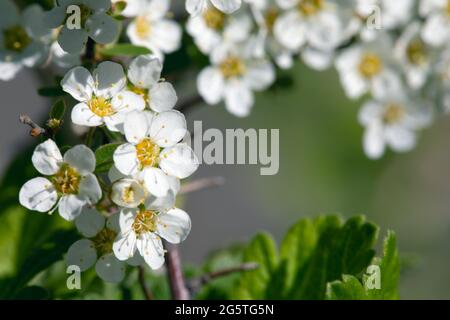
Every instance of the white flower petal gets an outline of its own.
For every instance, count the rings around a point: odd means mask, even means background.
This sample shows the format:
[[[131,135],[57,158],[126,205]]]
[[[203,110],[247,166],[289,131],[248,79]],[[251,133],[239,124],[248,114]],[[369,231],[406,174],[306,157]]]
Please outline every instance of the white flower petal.
[[[86,45],[88,38],[88,33],[83,29],[74,29],[72,30],[68,29],[66,25],[64,25],[59,34],[58,38],[58,42],[62,49],[68,53],[73,54],[78,54],[82,52]]]
[[[86,239],[82,239],[74,243],[69,249],[66,258],[66,262],[68,266],[78,266],[82,272],[88,269],[93,266],[97,259],[97,254],[94,245],[90,240]]]
[[[385,144],[383,134],[383,129],[381,123],[376,122],[368,126],[365,132],[364,137],[364,149],[367,156],[371,159],[376,159],[380,158],[383,154],[385,150]]]
[[[80,215],[83,208],[87,203],[85,200],[77,195],[71,195],[63,195],[59,201],[58,210],[61,217],[68,221],[72,221],[76,219]]]
[[[75,67],[68,72],[65,76],[61,82],[62,89],[66,92],[70,94],[73,98],[79,101],[87,102],[92,96],[94,85],[94,80],[92,76],[88,70],[83,67]]]
[[[87,200],[89,204],[93,205],[94,204],[95,204],[100,200],[102,195],[102,191],[96,176],[92,173],[88,173],[81,179],[79,187],[79,196]]]
[[[49,139],[44,142],[38,145],[35,149],[32,156],[32,162],[34,166],[41,174],[46,175],[52,175],[58,172],[62,161],[62,156],[56,144],[53,140]]]
[[[226,86],[225,93],[225,105],[227,110],[234,115],[238,117],[245,117],[249,115],[252,108],[254,104],[254,96],[252,92],[246,85],[241,82],[237,81],[233,81]]]
[[[230,14],[234,12],[240,8],[242,3],[242,1],[240,0],[211,0],[211,1],[216,8],[225,13]]]
[[[174,110],[163,112],[156,115],[153,119],[150,130],[150,137],[157,145],[161,147],[165,147],[172,146],[183,139],[186,134],[186,127],[187,129],[186,121],[184,116],[181,112]]]
[[[140,236],[142,237],[137,241],[137,248],[147,264],[153,269],[159,269],[164,263],[164,251],[162,243],[161,238],[155,234],[150,233],[146,233]]]
[[[170,187],[169,182],[167,176],[161,169],[157,168],[146,168],[144,171],[144,182],[147,189],[150,193],[157,197],[161,197],[166,196],[168,192]]]
[[[157,227],[157,233],[163,238],[169,242],[175,244],[177,244],[185,240],[190,232],[191,228],[191,221],[189,215],[184,211],[178,208],[174,208],[165,213],[163,213],[158,216]]]
[[[87,238],[91,238],[98,234],[105,226],[105,220],[104,216],[100,214],[97,210],[90,208],[84,208],[79,216],[76,218],[75,223],[77,229],[83,236]]]
[[[84,145],[76,145],[67,151],[64,155],[64,162],[68,164],[75,169],[81,174],[91,173],[94,172],[96,165],[96,160],[94,152],[91,149]]]
[[[140,111],[144,110],[145,106],[145,101],[142,96],[128,90],[124,90],[118,94],[114,96],[114,97],[111,101],[113,108],[119,112],[125,114],[135,110]]]
[[[103,280],[107,282],[116,283],[122,281],[125,276],[125,267],[124,262],[119,260],[112,254],[106,254],[99,258],[96,264],[95,269],[98,276]]]
[[[32,179],[25,183],[20,190],[19,195],[19,200],[20,204],[30,210],[42,212],[46,212],[50,210],[56,204],[58,197],[57,193],[51,182],[47,179],[40,177]]]
[[[162,65],[159,59],[157,59],[150,55],[141,55],[134,59],[129,66],[128,75],[129,80],[136,86],[140,88],[151,88],[160,78],[162,69]]]
[[[96,42],[102,44],[108,44],[116,40],[119,35],[120,25],[118,21],[105,13],[100,13],[92,16],[87,20],[86,25],[86,29],[90,37]]]
[[[170,53],[176,51],[180,46],[181,42],[182,30],[179,25],[175,22],[170,20],[163,19],[153,24],[152,27],[150,42],[151,46],[152,47],[165,53]]]
[[[155,84],[151,89],[149,93],[150,99],[150,108],[157,112],[161,112],[170,110],[174,107],[177,102],[178,98],[175,90],[171,84],[167,82],[163,82]]]
[[[198,159],[193,151],[188,145],[184,144],[179,144],[169,148],[164,149],[160,156],[161,160],[159,166],[160,164],[161,169],[169,175],[182,179],[186,178],[193,174],[197,170],[199,163]]]
[[[94,127],[102,125],[104,121],[103,118],[102,118],[97,115],[93,113],[86,103],[82,102],[78,104],[72,109],[71,115],[71,119],[74,124],[82,126]]]
[[[120,64],[108,61],[100,63],[93,73],[93,77],[96,85],[95,90],[95,94],[102,97],[107,98],[111,98],[123,90],[127,82],[125,74],[123,68]]]
[[[139,112],[134,110],[133,112],[128,113],[125,119],[124,126],[124,130],[126,138],[128,142],[136,144],[145,138],[147,138],[150,132],[151,125],[153,117],[152,113],[148,111]]]
[[[134,232],[131,231],[124,235],[120,234],[119,234],[115,241],[113,245],[113,251],[117,259],[124,261],[129,259],[133,257],[135,253],[136,249],[136,240],[137,242],[136,236]]]
[[[115,166],[118,170],[120,172],[125,175],[132,175],[138,172],[140,165],[137,157],[135,145],[128,143],[118,146],[113,156]]]
[[[216,68],[208,67],[201,71],[197,79],[197,85],[199,93],[202,97],[208,104],[213,105],[218,103],[222,100],[224,89],[224,79],[220,71]]]
[[[275,70],[273,66],[269,61],[264,63],[260,63],[253,65],[249,66],[245,80],[251,89],[259,91],[267,89],[275,80]]]

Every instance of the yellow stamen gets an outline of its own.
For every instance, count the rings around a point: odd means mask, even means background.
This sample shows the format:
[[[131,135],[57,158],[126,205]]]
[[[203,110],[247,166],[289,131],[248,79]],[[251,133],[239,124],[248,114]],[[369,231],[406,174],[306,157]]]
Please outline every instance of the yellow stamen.
[[[146,138],[139,142],[136,146],[137,157],[142,167],[153,167],[157,165],[159,160],[160,151],[160,147],[150,139]]]
[[[154,232],[156,229],[156,221],[157,215],[154,211],[146,210],[140,210],[137,214],[133,223],[132,226],[133,231],[139,236],[144,233],[149,232]]]
[[[219,68],[221,72],[226,79],[242,76],[245,72],[245,66],[242,60],[237,57],[229,57],[222,62],[219,66]]]
[[[94,97],[88,102],[88,106],[93,113],[100,117],[105,117],[114,114],[114,110],[111,103],[106,99],[102,97]]]
[[[376,54],[370,53],[368,53],[363,56],[359,65],[359,71],[363,77],[370,79],[380,73],[383,67],[383,65],[381,60]]]
[[[17,25],[3,30],[3,35],[4,47],[9,50],[17,52],[21,52],[31,43],[31,39],[24,28],[21,25]]]
[[[93,238],[91,240],[94,244],[94,246],[97,251],[99,257],[105,254],[111,253],[112,251],[113,244],[117,234],[116,232],[108,228],[105,228],[101,231]]]
[[[408,45],[407,50],[407,57],[410,62],[411,63],[415,65],[420,65],[425,63],[426,61],[426,51],[424,43],[419,39],[413,41]]]
[[[136,18],[135,23],[136,31],[137,35],[140,39],[144,39],[148,37],[151,31],[151,26],[145,17],[140,16]]]
[[[316,14],[324,8],[324,0],[301,0],[301,1],[298,6],[298,9],[302,15],[309,16],[315,15]]]
[[[73,168],[66,164],[63,164],[58,172],[51,179],[54,186],[58,193],[63,194],[77,194],[79,186],[81,179],[81,177],[77,170]]]
[[[209,7],[203,14],[203,18],[207,27],[216,30],[220,30],[224,27],[225,21],[225,14],[213,7]]]
[[[383,114],[383,121],[388,124],[392,124],[396,123],[402,119],[405,114],[404,108],[400,105],[394,103],[386,106],[386,108]]]
[[[277,8],[272,7],[266,11],[265,18],[265,23],[267,28],[269,32],[272,32],[276,21],[279,15],[279,12]]]

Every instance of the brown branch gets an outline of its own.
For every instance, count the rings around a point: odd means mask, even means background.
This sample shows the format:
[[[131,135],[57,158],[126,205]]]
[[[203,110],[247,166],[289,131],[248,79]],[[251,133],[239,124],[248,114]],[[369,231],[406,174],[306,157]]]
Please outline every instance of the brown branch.
[[[166,243],[167,253],[166,257],[167,273],[171,292],[173,300],[190,300],[190,294],[186,287],[182,268],[181,261],[178,249],[176,245]]]
[[[203,286],[207,284],[211,281],[218,278],[222,277],[227,276],[234,273],[250,271],[257,269],[260,266],[256,263],[253,262],[249,263],[245,263],[241,265],[205,274],[197,278],[191,280],[188,284],[188,286],[191,292],[195,292],[199,290]]]
[[[143,266],[139,266],[138,269],[138,277],[139,283],[141,287],[143,293],[147,301],[148,300],[153,300],[153,295],[149,288],[147,287],[145,279],[145,270]]]
[[[196,180],[189,182],[185,184],[181,187],[180,194],[186,194],[191,193],[205,189],[223,186],[225,183],[225,178],[221,176],[218,176],[214,177],[209,177]]]
[[[203,104],[204,102],[203,98],[199,95],[195,95],[195,96],[189,98],[184,101],[177,109],[179,111],[185,113],[195,106],[200,105],[198,104]]]
[[[47,131],[34,122],[28,115],[24,114],[23,114],[21,115],[20,115],[19,119],[21,123],[27,125],[31,127],[30,135],[33,137],[37,137],[41,135],[49,136],[47,135],[49,135]]]

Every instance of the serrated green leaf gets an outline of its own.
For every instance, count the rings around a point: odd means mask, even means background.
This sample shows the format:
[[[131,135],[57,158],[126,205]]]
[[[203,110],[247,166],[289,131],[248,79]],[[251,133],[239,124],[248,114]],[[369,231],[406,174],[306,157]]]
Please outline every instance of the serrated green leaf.
[[[260,264],[260,269],[243,274],[235,289],[236,294],[233,298],[256,299],[325,299],[327,283],[342,279],[343,274],[359,276],[363,273],[372,260],[375,253],[374,247],[378,234],[378,227],[359,216],[349,219],[344,223],[339,217],[331,215],[317,218],[313,220],[307,219],[301,220],[288,231],[280,246],[280,259],[271,258],[270,262],[262,256],[266,253],[260,248],[270,248],[270,257],[277,257],[276,249],[273,241],[269,243],[259,240],[250,244],[246,251],[245,261],[254,261]],[[268,238],[267,234],[264,239]]]
[[[148,48],[137,46],[130,44],[120,43],[122,44],[117,44],[110,46],[104,47],[99,49],[99,53],[104,56],[137,56],[141,55],[150,54],[151,52]]]
[[[120,146],[120,143],[110,143],[112,144],[107,144],[100,147],[95,151],[96,161],[96,168],[95,172],[98,173],[106,173],[110,169],[114,162],[113,161],[113,155],[118,146]]]
[[[66,94],[62,89],[60,86],[55,86],[53,87],[45,87],[38,89],[38,93],[40,96],[47,97],[61,97],[65,95]]]
[[[389,232],[384,242],[384,255],[382,259],[376,258],[372,261],[373,265],[379,266],[379,270],[380,288],[369,286],[366,282],[370,280],[370,275],[366,274],[362,277],[362,281],[353,276],[344,275],[340,281],[334,281],[328,284],[326,298],[332,300],[364,300],[368,299],[375,300],[394,300],[399,298],[398,289],[398,285],[400,269],[400,265],[396,243],[396,238],[394,232]]]
[[[66,105],[64,99],[60,99],[53,105],[49,114],[50,119],[54,119],[59,120],[63,119],[64,115],[66,111]]]

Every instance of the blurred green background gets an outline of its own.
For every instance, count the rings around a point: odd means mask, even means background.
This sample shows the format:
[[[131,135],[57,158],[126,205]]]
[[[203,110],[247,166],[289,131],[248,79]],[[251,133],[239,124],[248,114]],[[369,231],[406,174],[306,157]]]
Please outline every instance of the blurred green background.
[[[259,166],[202,166],[194,177],[222,175],[226,180],[226,185],[220,188],[201,191],[186,197],[185,210],[192,215],[193,227],[190,237],[181,246],[183,259],[190,263],[200,263],[212,250],[247,240],[258,231],[267,230],[279,240],[288,227],[302,217],[339,212],[346,218],[361,213],[382,227],[382,236],[388,228],[396,231],[404,267],[401,279],[401,297],[417,299],[450,298],[450,249],[450,120],[446,117],[438,119],[434,125],[423,133],[415,151],[401,155],[388,153],[382,160],[374,162],[366,158],[362,150],[362,129],[357,121],[357,114],[362,101],[350,102],[344,95],[335,71],[315,72],[299,64],[290,73],[293,77],[292,86],[284,87],[277,86],[267,92],[259,94],[253,112],[249,118],[239,119],[228,114],[222,106],[200,106],[188,114],[189,124],[196,120],[203,120],[203,128],[280,128],[280,172],[274,176],[260,176]],[[38,142],[27,136],[27,128],[21,127],[17,120],[20,111],[30,113],[37,119],[44,118],[50,106],[49,102],[36,96],[35,90],[41,80],[31,73],[22,73],[20,77],[0,87],[5,116],[0,118],[2,130],[1,164],[3,176],[7,175],[7,184],[2,185],[0,204],[3,208],[0,212],[0,277],[11,272],[19,252],[23,255],[30,246],[27,242],[36,243],[42,234],[66,225],[59,217],[25,213],[17,204],[17,189],[34,172],[30,165],[29,153],[20,161],[15,160],[13,169],[8,169],[7,164],[27,146],[32,146]],[[194,92],[194,81],[184,81],[175,84],[181,101]],[[23,240],[23,230],[32,236]]]

